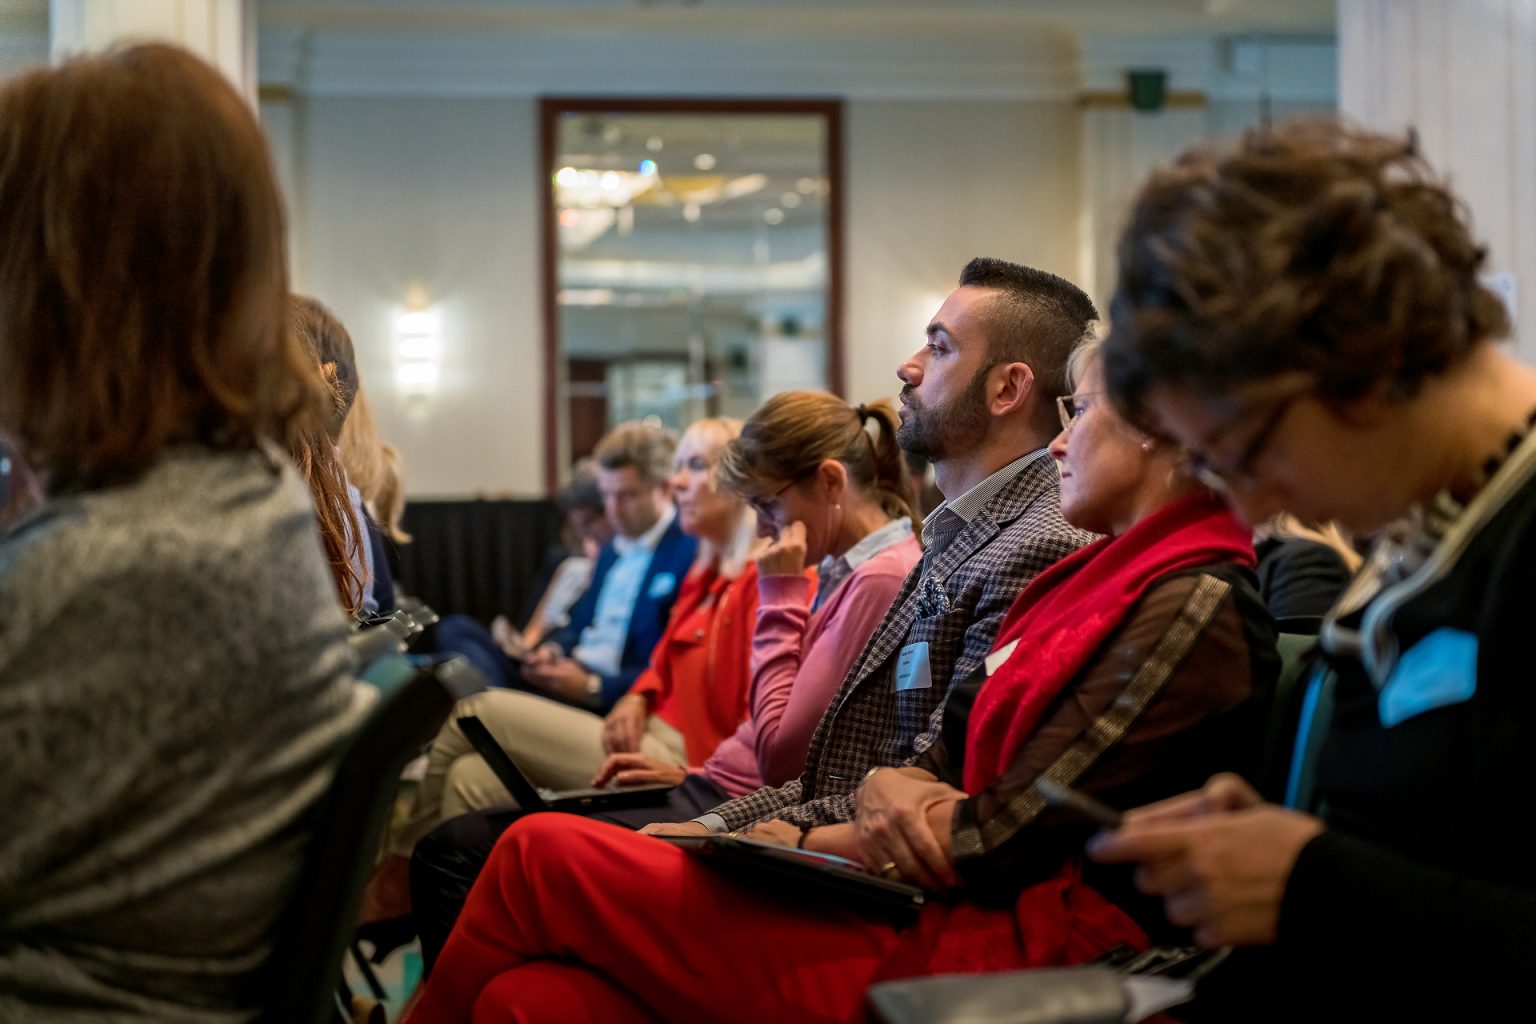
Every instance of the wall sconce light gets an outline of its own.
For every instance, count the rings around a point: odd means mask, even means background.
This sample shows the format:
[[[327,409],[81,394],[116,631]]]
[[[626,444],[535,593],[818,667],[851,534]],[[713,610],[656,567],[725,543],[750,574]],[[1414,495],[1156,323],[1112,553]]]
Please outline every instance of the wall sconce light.
[[[403,310],[396,315],[396,358],[395,377],[397,390],[405,398],[424,399],[436,393],[439,380],[441,357],[441,312],[434,307],[415,310]]]

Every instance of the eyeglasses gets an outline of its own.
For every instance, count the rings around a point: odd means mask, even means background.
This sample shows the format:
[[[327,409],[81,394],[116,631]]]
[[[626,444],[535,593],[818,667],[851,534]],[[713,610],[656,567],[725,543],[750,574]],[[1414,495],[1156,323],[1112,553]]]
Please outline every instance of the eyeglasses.
[[[1251,479],[1253,467],[1269,445],[1292,406],[1306,392],[1298,390],[1276,399],[1257,429],[1233,459],[1219,464],[1201,449],[1191,447],[1185,453],[1185,468],[1187,473],[1209,489],[1219,492],[1226,492],[1233,481]]]
[[[805,477],[801,476],[789,481],[770,496],[749,498],[745,501],[760,517],[775,521],[776,517],[778,499],[789,489]]]
[[[1089,400],[1101,396],[1104,392],[1088,392],[1067,396],[1057,396],[1055,400],[1060,420],[1063,430],[1070,429],[1074,422],[1085,413],[1091,404]]]

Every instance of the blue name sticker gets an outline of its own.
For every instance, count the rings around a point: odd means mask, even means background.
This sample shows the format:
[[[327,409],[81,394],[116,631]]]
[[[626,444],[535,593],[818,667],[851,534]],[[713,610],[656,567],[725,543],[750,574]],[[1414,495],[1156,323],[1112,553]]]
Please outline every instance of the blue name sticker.
[[[932,680],[929,659],[929,642],[919,641],[908,645],[901,649],[898,659],[895,674],[895,690],[899,692],[913,690],[931,688]]]
[[[1476,635],[1460,630],[1442,627],[1431,633],[1403,654],[1379,696],[1379,717],[1384,727],[1391,728],[1421,713],[1463,702],[1471,698],[1476,691],[1478,642]]]
[[[674,574],[662,571],[654,576],[649,587],[648,596],[652,599],[660,599],[672,593],[676,586],[676,578]]]

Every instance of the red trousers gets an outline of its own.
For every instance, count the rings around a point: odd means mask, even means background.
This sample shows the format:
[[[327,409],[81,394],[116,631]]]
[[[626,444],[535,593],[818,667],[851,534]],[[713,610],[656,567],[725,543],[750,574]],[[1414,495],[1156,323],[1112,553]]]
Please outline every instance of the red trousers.
[[[861,1019],[864,991],[898,934],[893,928],[844,911],[757,893],[665,842],[576,816],[545,813],[524,817],[504,834],[479,877],[408,1024],[648,1021],[843,1022]]]
[[[926,908],[918,924],[902,931],[832,905],[786,897],[778,887],[757,891],[739,876],[726,876],[672,845],[614,826],[564,814],[535,814],[519,820],[502,836],[470,894],[466,906],[407,1024],[533,1024],[537,1022],[706,1022],[725,1018],[744,1024],[862,1021],[865,990],[874,979],[954,971],[984,971],[1080,963],[1121,942],[1146,942],[1131,920],[1080,881],[1070,865],[1054,879],[1026,889],[1012,909],[937,903]]]

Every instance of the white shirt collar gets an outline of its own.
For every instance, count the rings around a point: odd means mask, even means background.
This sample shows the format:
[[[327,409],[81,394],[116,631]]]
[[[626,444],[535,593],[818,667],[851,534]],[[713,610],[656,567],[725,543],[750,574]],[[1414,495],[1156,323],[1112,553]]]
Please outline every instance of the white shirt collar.
[[[655,524],[638,538],[630,538],[620,534],[616,534],[613,541],[616,554],[621,556],[637,548],[653,551],[676,517],[676,508],[669,503]]]

